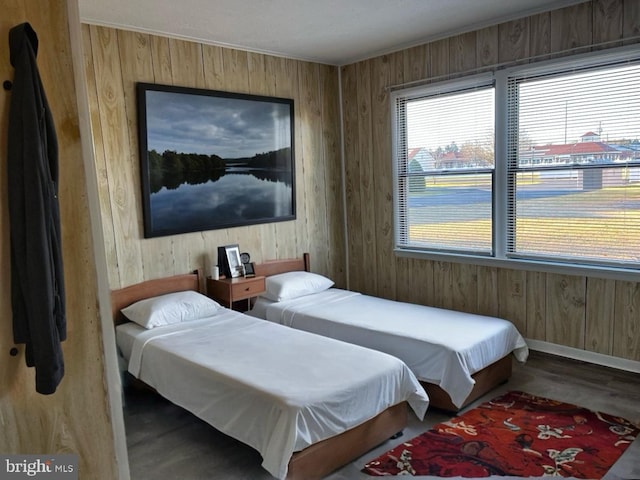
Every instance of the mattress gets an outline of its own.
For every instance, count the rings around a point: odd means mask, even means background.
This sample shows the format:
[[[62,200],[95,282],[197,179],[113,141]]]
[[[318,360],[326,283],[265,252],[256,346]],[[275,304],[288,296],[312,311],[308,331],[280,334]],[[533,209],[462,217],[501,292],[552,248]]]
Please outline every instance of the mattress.
[[[471,375],[488,366],[512,352],[519,361],[525,361],[528,356],[528,348],[523,338],[512,323],[504,319],[394,301],[335,288],[290,300],[275,302],[260,297],[249,314],[283,325],[356,344],[393,355],[403,360],[419,380],[438,385],[448,393],[454,405],[461,407],[475,384]]]
[[[256,319],[227,309],[222,309],[219,315],[197,321],[146,330],[133,323],[117,326],[117,341],[120,352],[128,363],[129,372],[157,390],[164,397],[190,411],[219,430],[255,448],[263,456],[263,467],[277,478],[285,478],[288,464],[292,454],[314,443],[336,435],[365,422],[391,406],[406,400],[419,418],[423,418],[429,400],[415,377],[403,362],[389,355]]]

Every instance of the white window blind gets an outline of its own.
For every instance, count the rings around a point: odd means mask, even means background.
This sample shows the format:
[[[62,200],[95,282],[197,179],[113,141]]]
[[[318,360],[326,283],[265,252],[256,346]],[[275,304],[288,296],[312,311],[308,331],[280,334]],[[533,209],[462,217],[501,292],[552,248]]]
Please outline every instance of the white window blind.
[[[582,264],[611,265],[615,266],[635,264],[640,260],[640,63],[626,61],[562,70],[561,63],[546,71],[510,76],[507,81],[507,186],[507,256],[513,258],[538,259]]]
[[[391,98],[395,105],[393,122],[394,130],[396,248],[418,249],[491,255],[493,251],[492,230],[492,203],[495,161],[494,144],[494,89],[492,76],[483,76],[461,82],[449,84],[443,89],[438,86],[398,93]]]

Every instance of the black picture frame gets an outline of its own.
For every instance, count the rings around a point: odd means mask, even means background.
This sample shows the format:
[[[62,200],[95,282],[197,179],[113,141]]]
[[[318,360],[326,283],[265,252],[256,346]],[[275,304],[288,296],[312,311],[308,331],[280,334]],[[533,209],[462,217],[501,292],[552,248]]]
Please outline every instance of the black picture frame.
[[[295,186],[294,103],[292,99],[145,83],[136,83],[144,238],[292,220],[296,219]]]
[[[219,246],[217,250],[219,272],[227,278],[234,278],[242,276],[244,272],[242,267],[243,265],[240,259],[239,244],[230,244],[232,245]]]
[[[254,277],[255,273],[254,262],[249,262],[244,264],[243,263],[245,270],[245,277]]]

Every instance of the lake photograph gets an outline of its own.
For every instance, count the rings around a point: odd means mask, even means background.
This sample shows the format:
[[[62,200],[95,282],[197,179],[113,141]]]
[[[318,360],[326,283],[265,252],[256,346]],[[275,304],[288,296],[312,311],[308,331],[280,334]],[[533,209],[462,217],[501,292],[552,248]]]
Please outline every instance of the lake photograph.
[[[293,101],[288,99],[147,84],[138,84],[138,103],[145,237],[151,237],[295,219],[295,203],[293,131]]]

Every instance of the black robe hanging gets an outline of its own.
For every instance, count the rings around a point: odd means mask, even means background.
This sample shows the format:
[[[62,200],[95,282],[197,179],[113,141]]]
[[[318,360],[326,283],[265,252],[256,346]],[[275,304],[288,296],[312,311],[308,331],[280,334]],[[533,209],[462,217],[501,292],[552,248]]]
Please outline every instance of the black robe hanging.
[[[10,60],[15,72],[11,95],[8,132],[8,181],[11,253],[11,289],[14,342],[26,345],[25,354],[27,366],[35,367],[37,392],[44,394],[54,393],[64,374],[64,365],[61,341],[66,339],[65,303],[58,196],[58,145],[53,121],[36,63],[38,40],[36,33],[27,22],[12,28],[9,33]]]

